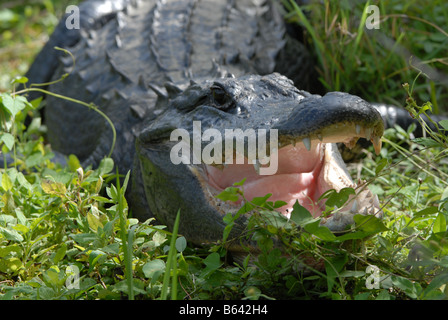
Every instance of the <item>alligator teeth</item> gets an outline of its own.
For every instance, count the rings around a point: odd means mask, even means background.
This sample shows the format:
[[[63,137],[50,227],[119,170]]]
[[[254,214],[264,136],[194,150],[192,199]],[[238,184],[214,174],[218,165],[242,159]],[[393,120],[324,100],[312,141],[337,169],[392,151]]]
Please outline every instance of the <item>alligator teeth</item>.
[[[373,207],[380,207],[379,198],[378,200],[378,195],[375,194],[373,198]]]
[[[311,149],[311,139],[307,137],[305,138],[303,138],[302,141],[308,151],[312,150]]]
[[[371,128],[366,128],[365,131],[365,139],[368,141],[372,140],[371,139],[371,137],[373,129]]]
[[[377,136],[375,136],[372,138],[372,142],[375,150],[375,152],[378,156],[381,150],[382,144],[381,138]]]
[[[260,161],[259,163],[258,159],[253,159],[255,160],[252,160],[254,168],[258,175],[260,172]]]
[[[317,136],[317,137],[321,142],[323,139],[323,138],[322,134],[318,133]]]
[[[350,210],[352,213],[357,213],[358,207],[357,201],[355,200],[354,199],[353,204]]]
[[[361,131],[361,126],[358,124],[355,125],[356,134],[359,135]]]

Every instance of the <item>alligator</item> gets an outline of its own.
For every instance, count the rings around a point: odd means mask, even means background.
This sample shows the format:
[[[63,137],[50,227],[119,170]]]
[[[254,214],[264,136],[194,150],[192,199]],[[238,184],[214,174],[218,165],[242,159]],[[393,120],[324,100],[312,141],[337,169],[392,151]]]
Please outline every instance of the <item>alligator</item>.
[[[330,92],[322,95],[310,93],[313,81],[313,59],[304,45],[289,33],[284,21],[281,6],[276,1],[230,0],[163,0],[133,1],[90,0],[79,5],[80,30],[67,28],[67,15],[60,23],[46,45],[36,58],[27,75],[31,83],[48,83],[69,74],[63,81],[52,83],[48,89],[52,92],[95,104],[109,116],[117,131],[117,141],[112,157],[121,173],[131,172],[131,183],[128,189],[128,198],[133,216],[143,221],[154,216],[157,222],[172,228],[178,211],[182,213],[179,232],[193,244],[213,243],[222,238],[225,225],[223,218],[228,212],[235,213],[241,204],[221,200],[216,197],[221,191],[246,178],[242,187],[247,200],[270,193],[270,201],[282,200],[287,203],[277,210],[288,217],[296,200],[315,216],[321,215],[324,205],[318,197],[327,190],[354,187],[360,192],[345,206],[321,221],[333,231],[342,230],[352,223],[354,214],[382,216],[379,200],[364,184],[354,184],[335,143],[342,143],[352,147],[360,137],[372,142],[377,154],[380,150],[384,124],[381,114],[371,104],[356,96],[341,92]],[[96,166],[107,154],[111,145],[112,133],[109,124],[95,112],[75,103],[47,95],[45,107],[45,122],[48,129],[48,139],[53,149],[65,155],[74,154],[85,164]],[[252,132],[259,143],[265,137],[264,154],[259,150],[254,154],[250,146]],[[232,231],[236,237],[243,232],[247,217],[240,217]],[[56,51],[53,46],[65,47],[75,59]],[[199,161],[202,155],[208,155],[213,161]],[[243,141],[242,148],[238,149],[238,141]],[[276,170],[268,171],[274,163]]]

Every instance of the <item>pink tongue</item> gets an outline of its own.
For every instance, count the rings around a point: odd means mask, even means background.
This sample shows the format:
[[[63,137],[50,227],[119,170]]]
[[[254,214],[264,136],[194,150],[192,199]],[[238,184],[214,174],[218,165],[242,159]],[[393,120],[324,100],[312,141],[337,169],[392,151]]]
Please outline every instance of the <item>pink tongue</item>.
[[[297,199],[300,204],[306,208],[313,214],[314,208],[314,202],[316,187],[314,172],[310,173],[299,173],[285,174],[270,176],[244,184],[244,194],[249,201],[255,197],[263,196],[270,192],[273,195],[268,200],[274,202],[280,200],[287,202],[287,205],[277,209],[284,214],[290,213],[293,206]]]
[[[224,189],[245,178],[246,178],[243,188],[245,196],[248,200],[271,193],[270,201],[282,200],[288,204],[278,209],[284,214],[290,213],[292,207],[296,200],[312,213],[319,211],[315,204],[315,196],[317,189],[317,180],[322,164],[321,149],[319,145],[309,151],[302,147],[288,146],[279,150],[279,155],[278,170],[276,174],[269,176],[267,175],[263,176],[256,173],[253,165],[246,164],[240,165],[228,165],[222,170],[216,168],[212,166],[207,166],[210,184],[217,189]]]

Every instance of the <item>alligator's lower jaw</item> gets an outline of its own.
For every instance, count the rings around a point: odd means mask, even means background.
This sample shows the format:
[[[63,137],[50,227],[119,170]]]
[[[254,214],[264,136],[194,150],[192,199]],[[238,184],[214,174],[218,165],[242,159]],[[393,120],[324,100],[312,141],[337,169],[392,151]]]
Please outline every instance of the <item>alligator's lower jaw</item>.
[[[287,204],[276,210],[287,216],[291,213],[293,205],[297,201],[316,217],[321,215],[324,205],[318,199],[326,190],[334,189],[338,191],[345,187],[355,187],[335,144],[318,143],[314,141],[309,151],[304,146],[287,146],[280,149],[278,153],[278,169],[275,175],[259,175],[252,164],[230,164],[221,169],[209,165],[205,166],[205,176],[201,183],[207,185],[209,195],[214,195],[246,177],[245,183],[242,188],[246,199],[250,200],[271,193],[270,201],[284,200]],[[353,201],[341,211],[354,210],[363,210],[367,206],[372,207],[372,203],[361,203]],[[219,204],[222,209],[230,211],[231,206]],[[371,199],[370,191],[366,199]],[[234,207],[240,203],[233,203]],[[216,205],[217,201],[212,201]]]

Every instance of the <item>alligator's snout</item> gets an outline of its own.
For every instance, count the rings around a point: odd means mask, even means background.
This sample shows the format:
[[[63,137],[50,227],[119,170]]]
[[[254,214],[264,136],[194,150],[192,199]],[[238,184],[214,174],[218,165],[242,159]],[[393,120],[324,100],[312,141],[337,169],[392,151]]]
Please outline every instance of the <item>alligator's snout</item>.
[[[384,124],[378,112],[368,103],[359,97],[340,92],[331,92],[322,97],[316,95],[310,96],[301,101],[297,107],[291,113],[286,120],[282,121],[275,126],[279,128],[279,133],[281,137],[280,142],[282,145],[293,144],[300,140],[309,151],[310,141],[315,140],[326,143],[344,143],[349,147],[353,147],[360,137],[372,142],[376,153],[379,154],[381,147],[381,137],[384,131]]]

